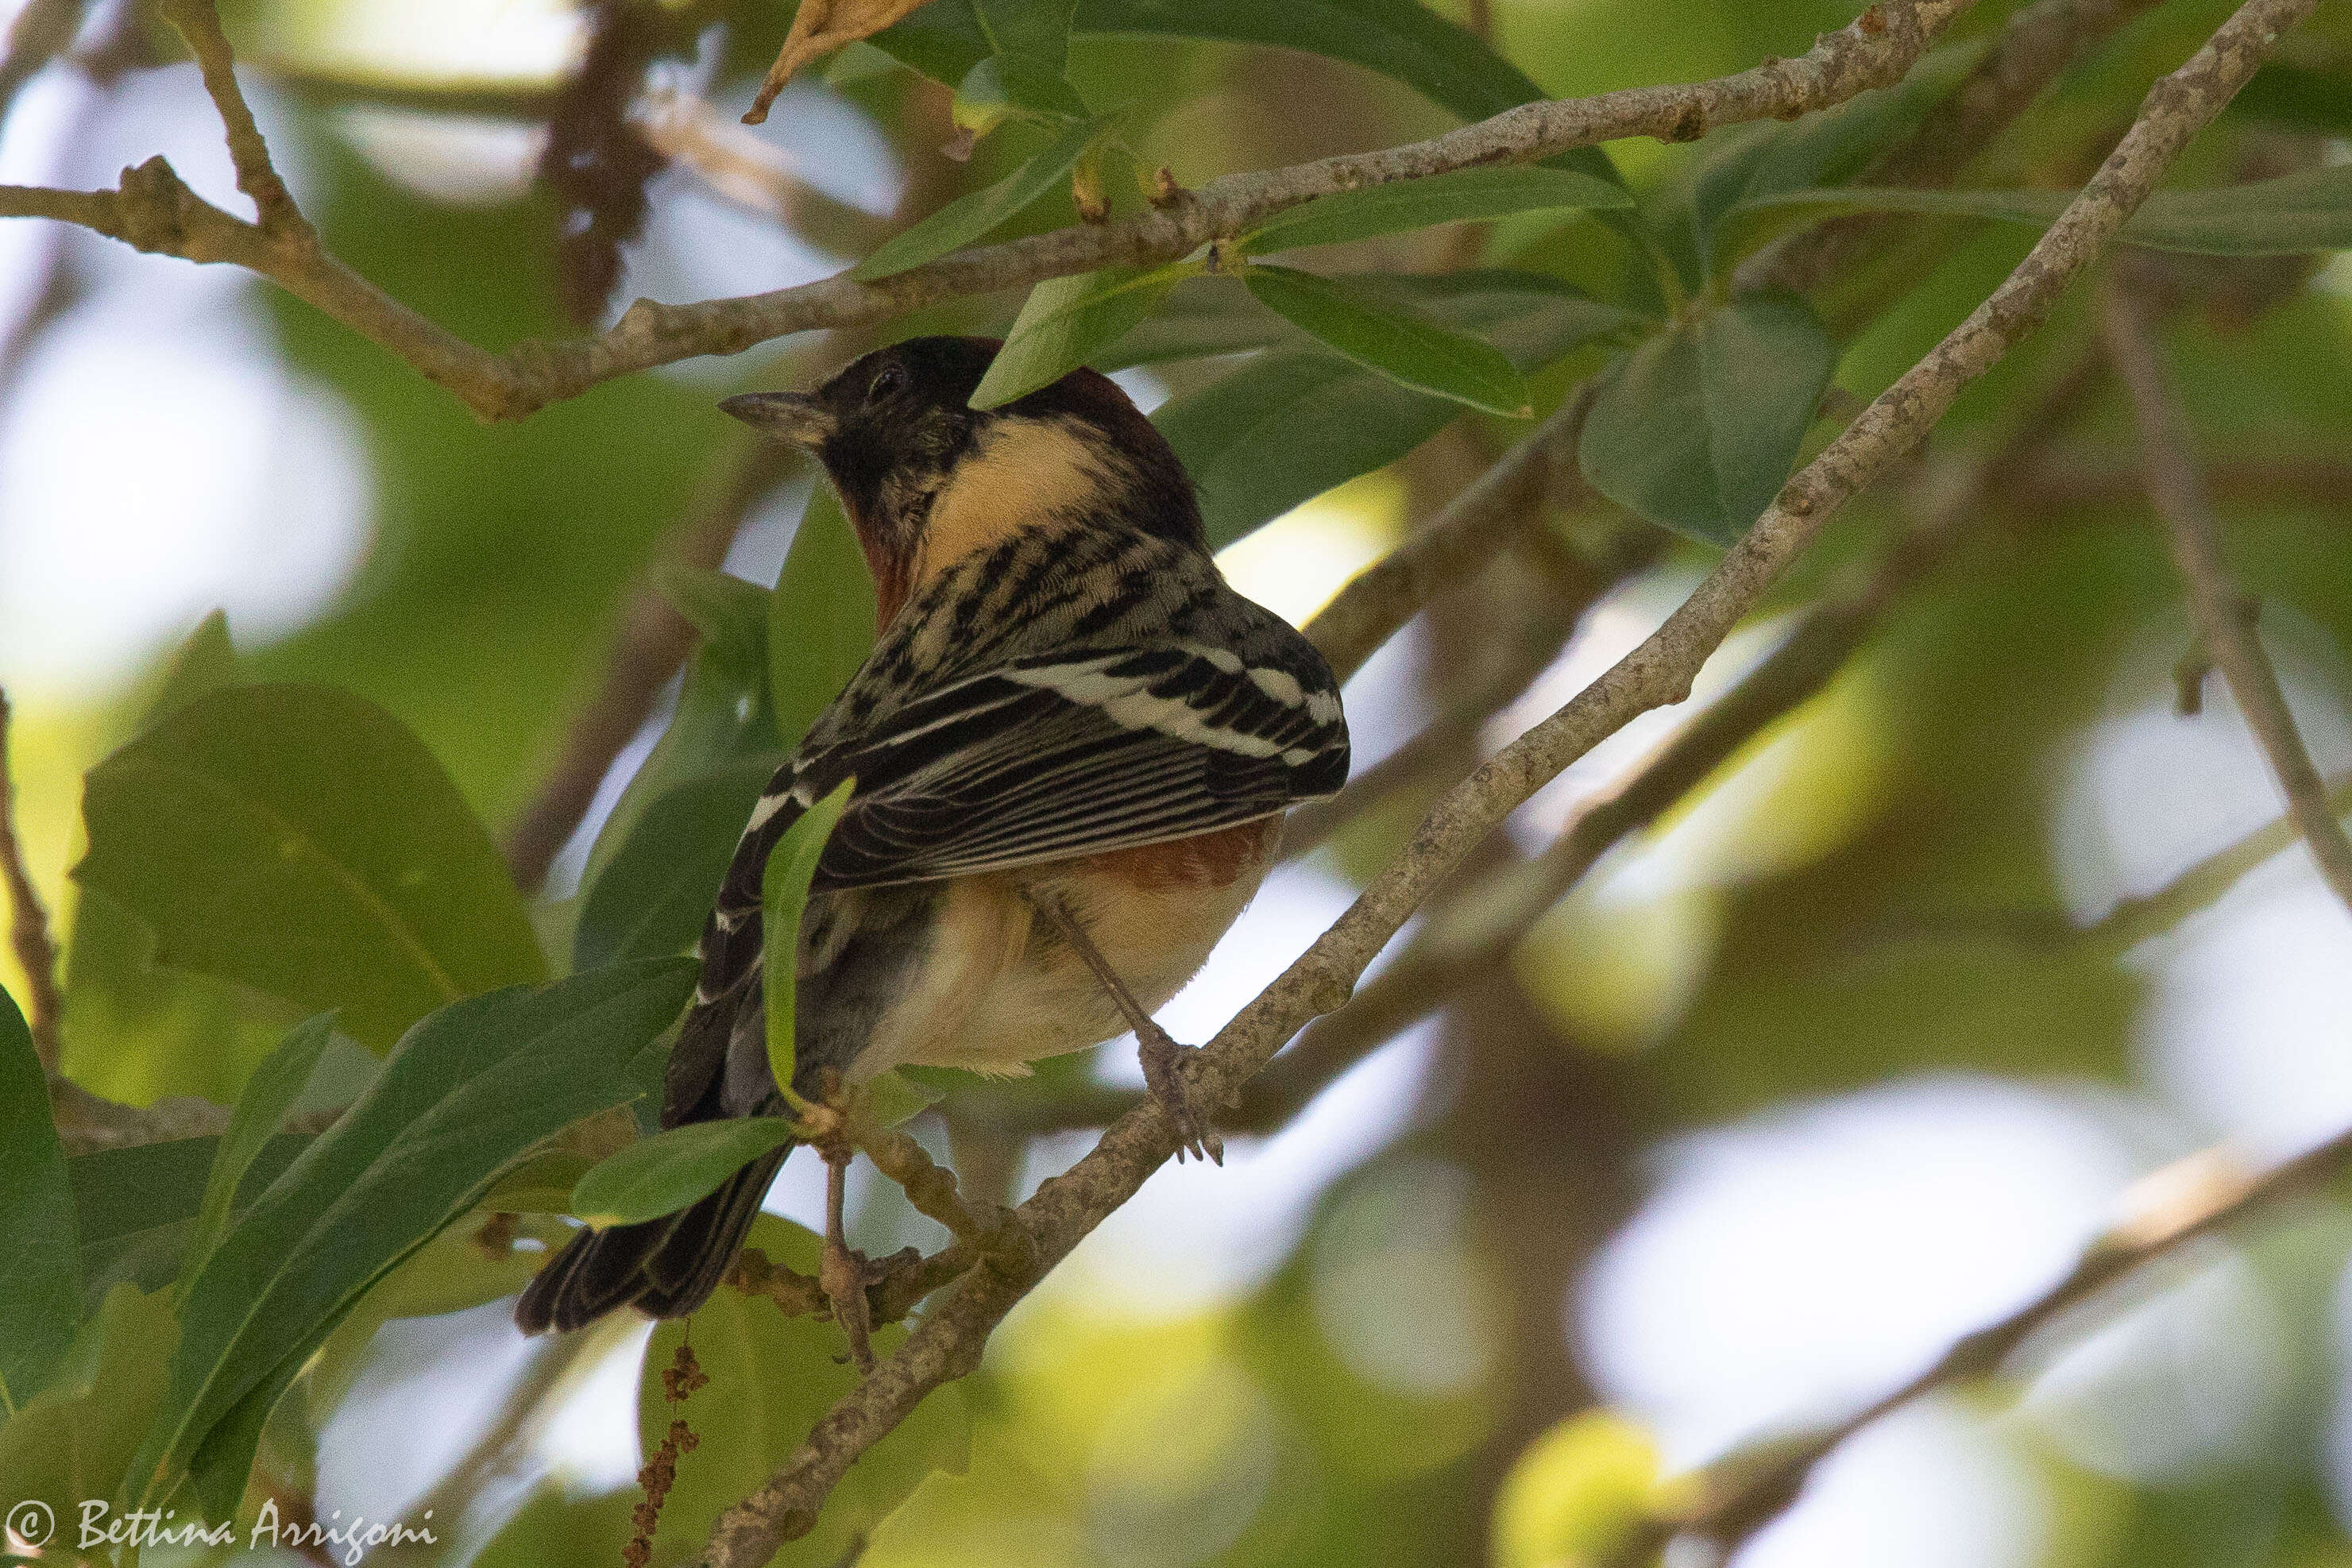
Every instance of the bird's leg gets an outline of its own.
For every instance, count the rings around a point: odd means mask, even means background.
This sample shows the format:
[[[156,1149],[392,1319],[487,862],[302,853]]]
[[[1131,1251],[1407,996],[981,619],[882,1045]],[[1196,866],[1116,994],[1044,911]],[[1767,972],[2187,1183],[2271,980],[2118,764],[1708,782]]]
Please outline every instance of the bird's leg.
[[[1180,1163],[1187,1153],[1222,1164],[1222,1140],[1211,1125],[1207,1108],[1185,1079],[1186,1059],[1198,1048],[1178,1043],[1146,1013],[1089,938],[1077,918],[1057,893],[1033,886],[1024,890],[1032,903],[1064,937],[1106,991],[1137,1038],[1139,1057],[1149,1089],[1169,1116],[1180,1141],[1177,1153]]]
[[[870,1342],[871,1327],[866,1293],[867,1269],[865,1258],[846,1246],[843,1222],[844,1193],[851,1151],[845,1147],[837,1154],[828,1150],[826,1233],[820,1262],[820,1282],[831,1303],[834,1315],[845,1332],[852,1359],[861,1373],[870,1373],[875,1365]]]
[[[844,1218],[846,1172],[856,1150],[845,1125],[846,1089],[837,1072],[826,1071],[823,1099],[814,1114],[805,1119],[826,1131],[814,1141],[827,1166],[826,1223],[818,1279],[848,1343],[851,1357],[861,1374],[872,1372],[874,1362],[870,1342],[871,1326],[866,1290],[870,1271],[866,1258],[846,1245]]]

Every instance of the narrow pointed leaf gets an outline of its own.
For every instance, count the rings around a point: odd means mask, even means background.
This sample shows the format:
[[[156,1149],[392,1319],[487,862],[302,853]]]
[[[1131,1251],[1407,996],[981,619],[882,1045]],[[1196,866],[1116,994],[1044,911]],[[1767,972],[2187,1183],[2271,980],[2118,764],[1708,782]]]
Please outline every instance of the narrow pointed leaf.
[[[853,269],[852,277],[869,282],[910,268],[978,240],[1029,206],[1066,178],[1103,128],[1097,121],[1083,121],[1067,125],[1051,143],[998,183],[954,200],[882,245]]]
[[[228,1230],[234,1200],[249,1167],[267,1143],[277,1135],[289,1110],[300,1097],[333,1035],[334,1015],[324,1013],[299,1025],[255,1068],[219,1142],[184,1259],[175,1296],[184,1295],[203,1264]]]
[[[775,766],[764,759],[725,765],[702,777],[679,784],[646,807],[625,843],[583,897],[572,945],[573,968],[582,972],[606,964],[683,953],[692,946],[717,895],[742,828]]]
[[[1631,207],[1633,198],[1620,186],[1581,173],[1538,166],[1465,169],[1421,180],[1402,181],[1327,195],[1282,213],[1240,239],[1241,249],[1255,254],[1349,241],[1452,222],[1496,219],[1532,211]]]
[[[776,1083],[789,1093],[793,1089],[796,952],[799,925],[808,900],[810,886],[830,835],[855,792],[856,781],[848,778],[792,824],[771,854],[762,879],[764,941],[762,983],[764,990],[768,1055]]]
[[[640,1223],[677,1212],[709,1195],[738,1170],[792,1139],[793,1123],[786,1118],[761,1117],[695,1123],[672,1129],[626,1146],[593,1167],[573,1188],[571,1211],[595,1226]]]
[[[488,1191],[504,1169],[572,1122],[636,1097],[642,1088],[628,1069],[640,1053],[675,1017],[693,985],[693,965],[670,960],[603,969],[538,989],[513,987],[445,1007],[404,1036],[369,1089],[253,1204],[200,1269],[182,1301],[183,1339],[173,1361],[171,1390],[133,1474],[134,1499],[161,1500],[200,1457],[208,1477],[233,1477],[249,1463],[259,1415],[247,1400],[268,1401],[372,1286]]]
[[[1387,304],[1344,283],[1286,268],[1255,265],[1244,275],[1253,295],[1294,324],[1342,354],[1408,387],[1513,418],[1533,414],[1526,384],[1501,352],[1490,344],[1453,331],[1422,316]]]

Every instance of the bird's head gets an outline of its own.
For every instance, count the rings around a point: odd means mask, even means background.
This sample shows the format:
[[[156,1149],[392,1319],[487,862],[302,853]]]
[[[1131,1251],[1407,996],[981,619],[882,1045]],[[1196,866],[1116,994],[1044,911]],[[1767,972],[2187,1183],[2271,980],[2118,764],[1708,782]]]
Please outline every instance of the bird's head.
[[[1083,368],[1011,404],[979,411],[968,404],[1002,343],[992,339],[940,336],[912,339],[863,356],[811,393],[751,393],[724,400],[723,410],[776,438],[805,447],[822,462],[843,500],[875,578],[886,626],[913,590],[958,559],[1031,528],[1058,521],[1137,529],[1206,550],[1191,483],[1166,441],[1112,381]]]

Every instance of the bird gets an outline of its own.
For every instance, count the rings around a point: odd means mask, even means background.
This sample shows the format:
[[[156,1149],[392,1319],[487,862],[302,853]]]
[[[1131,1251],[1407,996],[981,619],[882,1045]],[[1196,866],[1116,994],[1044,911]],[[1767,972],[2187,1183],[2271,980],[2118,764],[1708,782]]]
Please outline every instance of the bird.
[[[873,578],[880,631],[869,656],[772,777],[751,815],[696,947],[701,972],[666,1066],[661,1126],[792,1113],[765,1047],[762,891],[767,859],[793,823],[845,783],[849,796],[821,852],[796,940],[793,1094],[807,1104],[906,1063],[1020,1075],[1030,1062],[1136,1034],[1148,1086],[1171,1113],[1183,1152],[1222,1155],[1207,1116],[1186,1089],[1185,1053],[1150,1016],[1192,979],[1262,883],[1290,806],[1335,795],[1349,776],[1349,737],[1337,679],[1311,641],[1227,584],[1213,558],[1192,481],[1172,448],[1112,379],[1083,367],[999,407],[973,409],[971,398],[1003,345],[992,338],[918,337],[865,354],[811,392],[745,393],[719,405],[730,416],[814,455],[841,500]],[[580,1230],[540,1269],[515,1309],[523,1331],[573,1331],[626,1306],[656,1319],[692,1313],[725,1278],[792,1143],[784,1143],[682,1211],[647,1222]]]

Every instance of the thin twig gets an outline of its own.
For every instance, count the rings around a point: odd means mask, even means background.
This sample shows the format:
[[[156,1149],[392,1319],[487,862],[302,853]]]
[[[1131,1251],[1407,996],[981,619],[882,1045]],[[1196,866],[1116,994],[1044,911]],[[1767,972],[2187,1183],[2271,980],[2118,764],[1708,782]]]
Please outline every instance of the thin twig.
[[[1990,299],[1866,408],[1784,488],[1771,507],[1658,631],[1572,700],[1441,798],[1402,854],[1307,952],[1202,1048],[1194,1085],[1215,1099],[1227,1099],[1309,1020],[1343,1005],[1363,969],[1472,848],[1535,791],[1641,712],[1685,700],[1699,668],[1843,502],[1918,444],[1961,391],[2036,328],[2147,195],[2166,166],[2253,73],[2279,32],[2306,16],[2316,0],[2249,0],[2187,64],[2154,87],[2133,126],[2095,175]],[[714,1568],[750,1568],[814,1526],[824,1501],[854,1461],[900,1423],[929,1391],[977,1367],[989,1334],[1041,1276],[1139,1189],[1175,1152],[1177,1131],[1156,1100],[1127,1112],[1070,1171],[1048,1182],[1015,1212],[1035,1243],[1035,1264],[1024,1268],[992,1259],[950,1286],[898,1348],[832,1409],[765,1484],[719,1520],[703,1557]]]
[[[938,1164],[914,1138],[898,1129],[861,1126],[855,1131],[857,1143],[881,1173],[902,1189],[916,1210],[946,1228],[956,1239],[984,1249],[998,1243],[1006,1234],[1011,1214],[996,1205],[968,1199],[961,1194],[955,1174]]]
[[[2150,505],[2165,523],[2207,657],[2218,667],[2271,766],[2320,873],[2346,907],[2352,912],[2352,843],[2329,805],[2326,788],[2305,745],[2277,677],[2254,628],[2256,604],[2239,590],[2222,560],[2214,521],[2194,458],[2191,434],[2169,382],[2148,321],[2126,287],[2112,283],[2102,291],[2102,320],[2110,355],[2129,393],[2139,437],[2141,466]]]
[[[495,354],[457,337],[378,290],[299,229],[226,66],[227,47],[207,0],[172,0],[168,14],[189,36],[227,129],[243,185],[255,196],[263,222],[249,224],[199,198],[160,156],[126,173],[119,189],[91,193],[0,185],[0,216],[42,216],[78,224],[151,252],[243,265],[404,359],[487,418],[519,417],[611,378],[700,354],[731,353],[791,332],[877,321],[946,298],[995,292],[1109,265],[1171,260],[1320,195],[1486,164],[1520,162],[1632,136],[1689,141],[1721,124],[1806,113],[1899,80],[1972,0],[1883,0],[1802,56],[1699,84],[1625,89],[1577,100],[1530,103],[1428,141],[1212,181],[1172,206],[956,253],[889,278],[866,283],[844,275],[761,295],[675,306],[638,300],[607,332],[560,342],[529,342]]]
[[[0,689],[0,885],[5,885],[12,908],[11,943],[27,988],[27,1020],[37,1056],[45,1071],[56,1071],[62,1048],[63,1001],[57,979],[58,951],[48,927],[47,915],[27,869],[15,814],[15,783],[9,762],[10,706],[5,689]]]
[[[2074,938],[2090,951],[2105,955],[2120,955],[2150,937],[2173,930],[2191,915],[2210,907],[2251,872],[2299,840],[2302,831],[2292,813],[2273,820],[2193,864],[2151,893],[2122,899]],[[2326,808],[2337,820],[2352,811],[2352,775],[2335,783],[2326,792]]]

